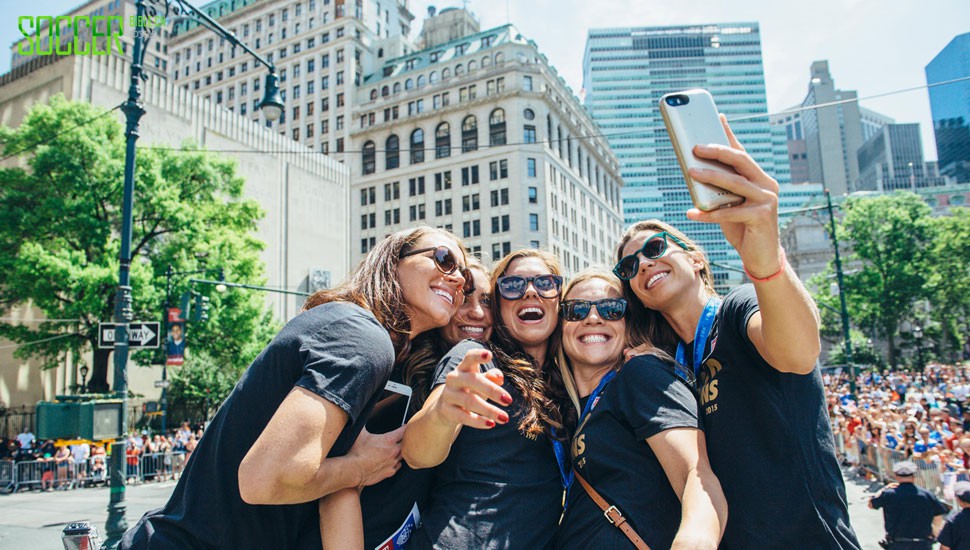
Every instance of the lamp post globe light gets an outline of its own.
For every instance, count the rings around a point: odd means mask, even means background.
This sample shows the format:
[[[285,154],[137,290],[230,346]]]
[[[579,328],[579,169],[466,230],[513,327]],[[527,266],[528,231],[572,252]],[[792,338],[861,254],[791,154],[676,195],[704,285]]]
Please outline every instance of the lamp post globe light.
[[[116,324],[114,355],[113,391],[122,402],[119,438],[111,445],[110,476],[110,499],[106,525],[107,547],[116,548],[127,528],[125,496],[125,435],[127,431],[127,362],[129,353],[128,326],[133,318],[130,278],[134,183],[135,179],[136,142],[139,136],[139,123],[145,111],[142,101],[142,81],[149,77],[143,70],[144,57],[153,34],[161,28],[136,28],[131,65],[131,80],[127,99],[121,108],[126,118],[126,146],[119,262],[119,283],[115,300],[114,320]],[[136,0],[136,17],[143,22],[147,16],[168,21],[172,18],[184,18],[193,20],[214,32],[235,46],[241,48],[269,70],[263,99],[260,105],[267,120],[276,120],[281,116],[283,106],[274,65],[249,47],[205,13],[185,0]]]
[[[87,393],[87,387],[86,382],[87,376],[89,372],[87,365],[83,365],[79,368],[79,372],[82,378],[82,382],[80,388],[80,393]]]

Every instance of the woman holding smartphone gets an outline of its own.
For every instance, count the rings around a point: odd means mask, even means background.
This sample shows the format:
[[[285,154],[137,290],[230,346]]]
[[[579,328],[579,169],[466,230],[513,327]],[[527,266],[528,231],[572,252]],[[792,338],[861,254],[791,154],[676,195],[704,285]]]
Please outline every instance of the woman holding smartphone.
[[[715,291],[709,262],[701,249],[677,229],[658,221],[642,221],[628,229],[617,246],[615,273],[623,281],[624,295],[630,304],[632,319],[645,330],[645,338],[670,353],[697,375],[701,411],[711,465],[719,480],[732,513],[722,543],[722,548],[859,548],[849,523],[844,485],[835,454],[820,372],[814,367],[820,352],[818,313],[812,300],[787,262],[778,241],[778,184],[759,167],[739,143],[721,116],[731,146],[695,146],[694,155],[730,166],[736,172],[691,168],[688,175],[694,180],[721,188],[744,199],[741,205],[706,212],[691,208],[686,214],[691,220],[719,224],[725,237],[738,252],[752,285],[740,286],[721,300]]]
[[[335,289],[320,291],[309,298],[302,313],[289,322],[248,368],[205,432],[166,506],[147,513],[122,541],[122,548],[271,548],[320,547],[317,499],[347,488],[371,485],[395,473],[399,467],[401,430],[375,437],[361,431],[396,362],[406,356],[412,339],[426,331],[446,325],[461,304],[463,288],[470,279],[465,266],[465,251],[458,238],[444,231],[423,227],[394,233],[369,252],[350,278]]]
[[[449,350],[463,340],[471,339],[484,342],[491,338],[492,322],[489,274],[483,264],[473,256],[469,256],[467,265],[474,282],[474,290],[468,290],[463,303],[447,326],[423,334],[413,342],[412,350],[403,365],[397,364],[391,374],[391,381],[407,385],[412,393],[407,419],[422,407],[431,389],[430,381],[437,365]],[[433,473],[431,469],[414,470],[402,463],[400,470],[393,476],[375,485],[366,487],[360,494],[363,528],[363,548],[370,549],[379,547],[387,540],[394,540],[398,546],[407,544],[427,507]],[[345,547],[349,536],[336,531],[332,540],[325,531],[324,547],[329,540]],[[321,510],[322,521],[326,522],[325,513]]]
[[[580,425],[571,429],[564,476],[568,481],[566,504],[555,545],[559,549],[613,548],[629,547],[629,538],[592,498],[584,483],[621,514],[635,534],[651,548],[716,548],[727,519],[727,508],[721,488],[708,463],[704,435],[700,428],[696,400],[690,382],[677,372],[670,357],[662,352],[637,356],[624,364],[628,324],[636,321],[625,317],[627,306],[619,280],[606,271],[588,270],[577,275],[565,289],[560,310],[562,341],[560,364]]]
[[[492,302],[493,334],[490,346],[468,340],[451,349],[438,366],[432,380],[433,390],[421,411],[407,425],[402,451],[406,462],[414,468],[435,468],[430,503],[424,518],[423,534],[415,539],[415,547],[496,549],[501,548],[545,548],[553,538],[561,511],[562,488],[559,472],[548,435],[550,427],[562,427],[558,403],[567,398],[555,360],[558,347],[557,316],[562,280],[557,259],[547,252],[531,249],[514,252],[500,261],[492,273]]]

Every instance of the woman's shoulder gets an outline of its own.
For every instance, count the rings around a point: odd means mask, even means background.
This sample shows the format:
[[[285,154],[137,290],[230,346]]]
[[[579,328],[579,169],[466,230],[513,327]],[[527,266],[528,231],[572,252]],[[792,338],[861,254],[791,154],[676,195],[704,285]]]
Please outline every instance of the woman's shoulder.
[[[684,367],[679,368],[674,363],[651,354],[646,354],[633,357],[623,365],[618,375],[626,380],[654,383],[671,381],[679,379],[690,387],[693,383]]]

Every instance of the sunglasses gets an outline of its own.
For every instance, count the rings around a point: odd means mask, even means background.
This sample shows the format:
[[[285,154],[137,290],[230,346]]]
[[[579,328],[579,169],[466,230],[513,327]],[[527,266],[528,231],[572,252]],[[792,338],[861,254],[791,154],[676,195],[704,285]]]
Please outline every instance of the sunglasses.
[[[623,298],[608,298],[595,301],[590,301],[578,299],[566,300],[561,303],[559,313],[562,320],[572,322],[581,321],[587,318],[595,306],[598,313],[599,317],[605,321],[614,321],[622,319],[626,311],[627,305],[627,301]]]
[[[465,296],[469,296],[475,292],[474,280],[470,271],[467,267],[459,265],[457,259],[452,251],[447,246],[438,246],[413,250],[400,254],[400,260],[411,256],[433,251],[431,258],[439,272],[445,275],[451,275],[457,270],[464,279],[464,284],[462,288],[462,292]]]
[[[563,280],[561,276],[549,274],[531,277],[511,276],[505,276],[497,278],[497,289],[500,296],[505,299],[512,301],[521,299],[525,294],[531,282],[536,292],[540,297],[548,299],[559,297]]]
[[[668,248],[667,236],[686,251],[689,247],[675,236],[665,231],[653,236],[645,241],[639,251],[633,254],[624,257],[617,263],[613,269],[613,273],[619,278],[623,280],[629,280],[635,277],[639,269],[640,257],[641,254],[648,259],[657,259],[664,255]]]

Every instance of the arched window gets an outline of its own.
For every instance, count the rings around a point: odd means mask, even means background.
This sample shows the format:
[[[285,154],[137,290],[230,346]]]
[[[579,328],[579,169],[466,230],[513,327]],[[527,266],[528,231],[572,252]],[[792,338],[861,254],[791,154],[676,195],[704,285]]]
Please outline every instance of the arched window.
[[[395,82],[393,85],[393,90],[392,90],[394,94],[400,93],[401,89],[401,85],[400,82]]]
[[[381,91],[381,95],[382,97],[386,97],[389,95],[390,91],[389,87],[386,85],[382,87]]]
[[[478,150],[478,139],[477,120],[474,115],[469,115],[462,121],[462,152],[468,152]]]
[[[373,141],[368,141],[363,145],[362,158],[362,174],[366,175],[375,173],[376,165],[376,149]]]
[[[424,162],[424,142],[425,142],[422,128],[418,128],[411,133],[410,140],[410,164],[416,164]]]
[[[425,76],[420,74],[417,78],[417,88],[421,88],[425,86]]]
[[[503,63],[504,61],[504,56],[502,52],[498,52],[495,56],[495,64],[498,65]]]
[[[463,65],[459,64],[457,65],[456,65],[454,70],[456,76],[460,75],[464,73],[464,69]]]
[[[437,71],[432,71],[429,76],[429,83],[433,85],[439,81],[439,79]]]
[[[469,73],[474,71],[477,69],[477,65],[475,61],[473,60],[468,62],[468,69]]]
[[[385,146],[385,169],[388,170],[396,169],[400,166],[399,149],[399,138],[393,134],[387,138]]]
[[[483,68],[491,65],[491,58],[490,56],[486,56],[481,59],[481,65]]]
[[[523,115],[526,120],[534,120],[535,116],[535,115],[534,111],[528,108],[527,108],[523,111]]]
[[[449,68],[444,68],[442,71],[442,79],[446,79],[450,78],[451,74],[451,72]]]
[[[372,100],[376,100],[378,96],[378,92],[377,89],[373,89],[370,93],[370,99]]]
[[[443,122],[436,127],[435,136],[435,154],[436,158],[444,158],[450,156],[450,126],[447,122]]]
[[[414,85],[413,84],[413,80],[409,77],[405,82],[405,90],[409,90],[413,89]]]
[[[504,110],[500,108],[496,108],[491,114],[489,118],[489,124],[490,146],[502,145],[506,144],[506,123]]]

